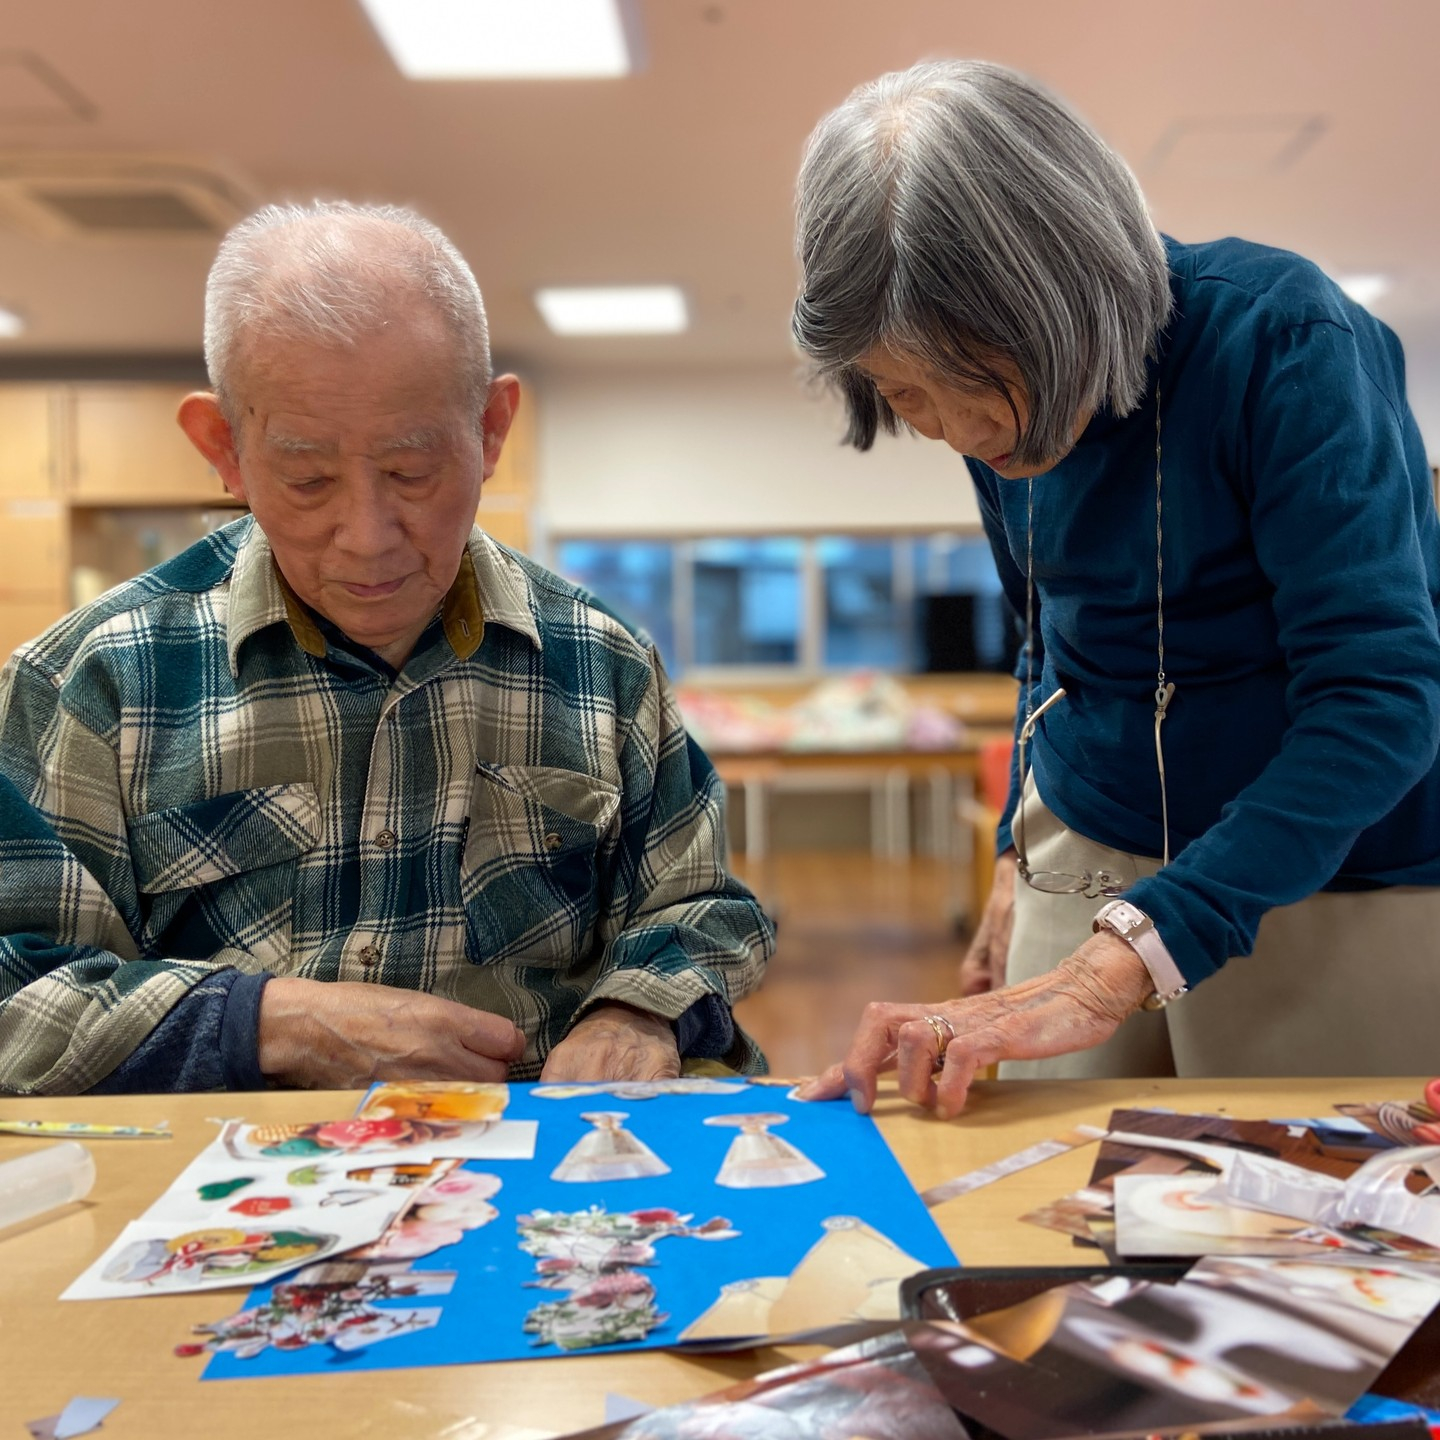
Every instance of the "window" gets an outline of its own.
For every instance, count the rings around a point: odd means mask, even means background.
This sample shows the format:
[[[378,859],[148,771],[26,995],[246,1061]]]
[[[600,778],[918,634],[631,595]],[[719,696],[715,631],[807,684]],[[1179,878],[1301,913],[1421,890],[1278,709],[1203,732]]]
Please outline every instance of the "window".
[[[1020,627],[1002,592],[989,544],[982,537],[943,533],[909,541],[914,582],[917,649],[915,669],[926,671],[1012,671],[1022,638]]]
[[[897,591],[897,549],[903,564],[903,549],[892,539],[861,539],[850,537],[825,537],[814,542],[823,593],[823,662],[826,667],[871,668],[899,671],[912,669],[910,622]]]
[[[694,543],[691,556],[693,595],[693,663],[700,666],[796,665],[800,658],[802,596],[801,583],[802,542],[793,538],[706,540]]]
[[[693,669],[759,668],[804,675],[830,670],[873,668],[896,672],[1011,670],[1019,643],[1019,629],[1002,594],[987,541],[977,535],[937,534],[921,536],[721,537],[693,540],[563,539],[556,544],[556,568],[593,591],[626,620],[643,627],[654,638],[673,675]]]

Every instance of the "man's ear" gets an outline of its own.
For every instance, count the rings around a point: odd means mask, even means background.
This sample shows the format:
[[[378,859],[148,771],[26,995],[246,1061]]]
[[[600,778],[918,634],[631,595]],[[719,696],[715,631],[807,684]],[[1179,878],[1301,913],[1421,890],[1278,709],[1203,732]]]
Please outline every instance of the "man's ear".
[[[238,500],[247,503],[234,436],[214,394],[209,392],[194,392],[182,399],[177,414],[177,421],[195,447],[216,470],[227,490]]]
[[[483,479],[489,479],[493,474],[520,402],[520,382],[515,375],[507,373],[495,378],[491,383],[482,419],[483,467]]]

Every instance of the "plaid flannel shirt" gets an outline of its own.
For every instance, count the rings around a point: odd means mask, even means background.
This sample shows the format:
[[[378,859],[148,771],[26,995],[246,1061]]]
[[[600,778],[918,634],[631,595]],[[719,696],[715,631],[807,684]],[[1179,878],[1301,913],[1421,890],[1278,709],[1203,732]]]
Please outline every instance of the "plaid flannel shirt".
[[[76,612],[15,653],[0,675],[0,1088],[23,1093],[74,1093],[93,1087],[124,1062],[184,996],[221,969],[416,988],[511,1018],[528,1040],[514,1077],[529,1079],[588,1006],[615,1000],[673,1020],[698,1005],[729,1022],[729,1005],[758,986],[774,934],[751,894],[725,871],[722,790],[709,762],[685,731],[657,654],[583,592],[473,530],[456,585],[398,677],[323,633],[279,577],[265,534],[246,517]],[[743,1072],[764,1069],[763,1056],[737,1026],[724,1061]]]

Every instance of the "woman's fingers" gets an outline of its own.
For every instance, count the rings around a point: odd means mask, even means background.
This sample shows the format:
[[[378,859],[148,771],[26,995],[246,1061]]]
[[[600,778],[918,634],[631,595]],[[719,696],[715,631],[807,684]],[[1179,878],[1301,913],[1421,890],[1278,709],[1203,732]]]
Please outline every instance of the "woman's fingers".
[[[841,1065],[837,1063],[818,1075],[804,1080],[795,1089],[796,1098],[806,1101],[818,1101],[836,1099],[846,1094],[848,1085]]]

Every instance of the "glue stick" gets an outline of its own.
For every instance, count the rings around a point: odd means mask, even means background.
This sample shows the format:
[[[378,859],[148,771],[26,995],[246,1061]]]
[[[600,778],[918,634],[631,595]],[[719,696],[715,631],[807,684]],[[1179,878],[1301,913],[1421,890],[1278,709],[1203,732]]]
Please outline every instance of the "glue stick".
[[[84,1146],[72,1141],[64,1141],[0,1163],[0,1231],[45,1212],[85,1197],[93,1187],[96,1172],[92,1156]]]

